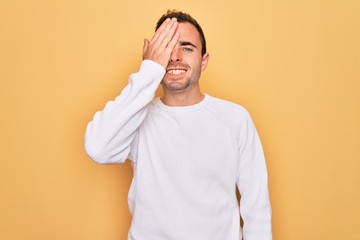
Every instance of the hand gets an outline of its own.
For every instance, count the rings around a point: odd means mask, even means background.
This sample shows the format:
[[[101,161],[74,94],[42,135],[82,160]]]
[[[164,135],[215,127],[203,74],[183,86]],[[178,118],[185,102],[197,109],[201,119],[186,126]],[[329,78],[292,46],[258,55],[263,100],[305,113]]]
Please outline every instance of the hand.
[[[175,34],[176,28],[177,30],[178,23],[176,18],[171,19],[167,18],[162,24],[155,33],[151,40],[145,39],[144,40],[143,55],[143,59],[152,60],[158,63],[166,68],[170,59],[171,54],[178,41],[180,37],[178,33]]]

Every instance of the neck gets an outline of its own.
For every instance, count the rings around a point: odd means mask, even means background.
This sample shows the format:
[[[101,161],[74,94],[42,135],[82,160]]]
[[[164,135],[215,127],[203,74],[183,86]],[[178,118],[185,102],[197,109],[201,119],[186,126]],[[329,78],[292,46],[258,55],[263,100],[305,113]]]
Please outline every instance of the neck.
[[[189,106],[194,105],[200,102],[204,99],[204,94],[202,94],[198,86],[192,89],[188,89],[188,91],[178,91],[180,92],[174,91],[170,91],[164,88],[163,87],[164,93],[164,94],[161,100],[165,105],[170,106]]]

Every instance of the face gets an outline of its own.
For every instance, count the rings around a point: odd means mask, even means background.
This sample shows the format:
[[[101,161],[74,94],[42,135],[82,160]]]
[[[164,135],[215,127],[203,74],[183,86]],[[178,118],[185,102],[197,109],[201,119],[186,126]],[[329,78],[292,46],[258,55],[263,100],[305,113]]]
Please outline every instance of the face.
[[[195,85],[198,85],[198,81],[200,77],[202,71],[204,71],[207,65],[209,55],[206,53],[203,57],[201,53],[202,47],[199,34],[196,28],[192,24],[184,22],[178,24],[177,32],[180,34],[180,38],[171,55],[169,63],[166,70],[166,73],[162,81],[162,85],[164,86],[164,90],[180,92],[188,89]]]

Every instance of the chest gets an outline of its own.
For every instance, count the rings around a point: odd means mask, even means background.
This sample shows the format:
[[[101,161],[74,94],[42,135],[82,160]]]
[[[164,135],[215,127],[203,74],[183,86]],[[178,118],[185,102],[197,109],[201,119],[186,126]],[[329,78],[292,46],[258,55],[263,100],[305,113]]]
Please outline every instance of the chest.
[[[154,166],[158,169],[163,169],[170,170],[179,174],[183,172],[197,174],[204,173],[214,176],[220,173],[226,174],[231,173],[237,168],[237,146],[236,133],[230,131],[232,129],[219,119],[209,114],[202,112],[195,112],[190,114],[186,113],[169,114],[149,113],[139,130],[139,157],[141,162],[141,156],[146,156],[146,164],[149,168]]]

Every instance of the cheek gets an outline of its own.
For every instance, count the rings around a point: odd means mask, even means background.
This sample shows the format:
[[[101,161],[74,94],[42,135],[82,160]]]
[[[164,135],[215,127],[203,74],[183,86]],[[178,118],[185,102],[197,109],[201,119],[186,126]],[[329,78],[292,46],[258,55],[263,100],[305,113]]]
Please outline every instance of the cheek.
[[[195,64],[192,69],[191,75],[196,78],[200,78],[199,77],[201,74],[202,70],[201,63],[197,63],[195,67]]]

